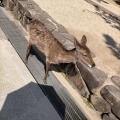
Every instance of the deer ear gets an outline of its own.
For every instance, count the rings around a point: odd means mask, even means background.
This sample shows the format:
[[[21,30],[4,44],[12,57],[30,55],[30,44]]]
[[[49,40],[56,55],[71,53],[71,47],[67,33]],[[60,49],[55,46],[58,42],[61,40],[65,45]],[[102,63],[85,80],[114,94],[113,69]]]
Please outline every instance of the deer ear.
[[[87,42],[87,39],[85,35],[84,34],[81,40],[80,43],[82,46],[85,46]]]

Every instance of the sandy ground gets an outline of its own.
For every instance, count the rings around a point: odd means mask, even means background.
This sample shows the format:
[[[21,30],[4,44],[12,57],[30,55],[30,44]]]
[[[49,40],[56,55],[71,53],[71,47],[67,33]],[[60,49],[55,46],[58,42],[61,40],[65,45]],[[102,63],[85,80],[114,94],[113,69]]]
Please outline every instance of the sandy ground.
[[[87,36],[88,40],[88,45],[93,53],[94,53],[96,57],[94,58],[95,64],[96,62],[97,67],[106,72],[107,74],[112,75],[119,75],[120,71],[120,58],[118,52],[120,52],[120,24],[118,24],[116,20],[110,17],[106,14],[102,14],[104,13],[102,11],[98,11],[95,7],[85,1],[81,0],[55,0],[45,0],[44,1],[40,0],[33,0],[45,11],[55,20],[60,24],[61,24],[67,28],[69,32],[73,35],[78,39],[82,39],[81,38],[84,33]]]

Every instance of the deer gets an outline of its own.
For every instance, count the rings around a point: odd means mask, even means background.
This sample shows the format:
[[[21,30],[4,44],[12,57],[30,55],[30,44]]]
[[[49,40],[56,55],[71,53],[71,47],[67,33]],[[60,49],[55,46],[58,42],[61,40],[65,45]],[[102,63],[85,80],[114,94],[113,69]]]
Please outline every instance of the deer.
[[[76,64],[77,61],[81,61],[90,67],[94,67],[95,65],[94,61],[93,60],[91,55],[90,50],[86,45],[87,41],[87,37],[84,35],[83,35],[81,40],[79,40],[79,41],[75,39],[74,45],[75,43],[75,49],[70,50],[66,50],[63,46],[54,36],[47,28],[44,24],[37,20],[33,20],[29,25],[30,35],[30,37],[26,51],[25,64],[27,64],[28,58],[30,54],[30,52],[32,45],[35,45],[38,49],[39,50],[45,55],[46,59],[46,67],[44,79],[44,83],[47,83],[46,78],[47,80],[48,73],[50,69],[50,65],[53,64],[68,63],[72,63]]]

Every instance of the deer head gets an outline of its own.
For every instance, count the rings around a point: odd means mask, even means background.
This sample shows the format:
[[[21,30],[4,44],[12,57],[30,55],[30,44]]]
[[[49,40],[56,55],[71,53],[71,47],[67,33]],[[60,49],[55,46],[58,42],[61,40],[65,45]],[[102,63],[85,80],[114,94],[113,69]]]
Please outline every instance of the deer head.
[[[95,64],[91,56],[91,54],[90,49],[86,46],[87,40],[87,39],[85,35],[83,35],[83,36],[80,42],[79,43],[76,39],[75,43],[76,49],[77,60],[80,61],[81,60],[90,67],[94,67],[95,65]]]

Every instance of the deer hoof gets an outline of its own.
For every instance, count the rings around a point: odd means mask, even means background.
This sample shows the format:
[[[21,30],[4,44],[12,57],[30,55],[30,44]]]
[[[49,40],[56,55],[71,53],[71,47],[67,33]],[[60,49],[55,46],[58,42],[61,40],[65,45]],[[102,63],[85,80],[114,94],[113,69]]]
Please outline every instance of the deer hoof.
[[[47,84],[47,80],[43,80],[44,84]]]

